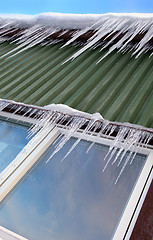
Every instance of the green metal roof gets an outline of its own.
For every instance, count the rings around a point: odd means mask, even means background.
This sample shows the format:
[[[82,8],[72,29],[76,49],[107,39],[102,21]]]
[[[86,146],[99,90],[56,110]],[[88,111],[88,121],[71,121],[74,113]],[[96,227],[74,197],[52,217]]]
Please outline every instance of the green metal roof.
[[[10,54],[15,54],[10,52],[9,58],[0,58],[0,97],[4,99],[11,99],[15,101],[42,106],[54,103],[61,103],[66,104],[76,109],[91,113],[100,112],[105,119],[122,122],[129,122],[142,125],[148,127],[153,127],[153,56],[149,57],[150,53],[141,54],[139,58],[131,57],[131,53],[125,53],[125,54],[114,52],[109,55],[98,64],[95,63],[106,53],[106,49],[99,53],[99,49],[88,50],[71,62],[63,63],[72,54],[80,47],[72,46],[61,48],[59,44],[42,47],[37,46],[13,56]],[[12,50],[15,46],[6,42],[0,44],[0,54],[1,56],[7,52]]]

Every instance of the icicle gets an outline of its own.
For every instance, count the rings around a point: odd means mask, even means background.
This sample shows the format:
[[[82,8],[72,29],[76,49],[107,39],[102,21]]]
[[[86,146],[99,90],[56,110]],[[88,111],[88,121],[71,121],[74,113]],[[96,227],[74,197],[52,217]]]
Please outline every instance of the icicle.
[[[10,103],[1,101],[0,104],[0,111],[4,111],[2,110],[4,109],[10,105]]]
[[[28,108],[26,112],[25,110],[25,112],[22,116],[24,117],[29,114],[29,116],[31,115],[29,113],[32,111],[32,108],[29,108],[29,110]],[[23,108],[26,109],[27,107]]]
[[[96,122],[93,132],[92,131],[91,135],[94,135],[98,129],[101,129],[102,125],[102,123],[98,122]],[[90,149],[91,149],[95,142],[92,142],[88,148],[86,152],[87,153],[88,153]]]
[[[108,152],[106,155],[104,160],[108,159],[103,169],[103,173],[114,156],[114,160],[112,161],[112,165],[113,165],[119,160],[118,164],[117,162],[117,167],[119,167],[123,161],[124,161],[123,165],[117,178],[115,184],[117,183],[125,168],[129,161],[130,159],[130,163],[131,165],[137,153],[138,149],[138,147],[144,144],[147,145],[153,136],[153,134],[151,133],[144,132],[143,129],[134,129],[130,127],[127,125],[128,126],[123,126],[120,128],[118,133],[112,145],[112,147],[111,145]],[[134,149],[133,147],[134,145]],[[127,154],[128,152],[128,156]]]
[[[139,141],[141,137],[142,132],[139,130],[132,130],[130,129],[129,133],[125,141],[123,152],[120,160],[118,164],[116,165],[119,166],[123,160],[123,158],[125,158],[123,167],[122,167],[118,176],[115,183],[116,185],[118,181],[125,168],[129,161],[132,155],[133,155],[132,159],[134,159],[137,153],[137,149],[135,152],[131,151],[130,151],[128,156],[126,157],[125,157],[127,153],[134,144],[139,144]],[[132,160],[131,160],[132,162],[134,161]]]
[[[121,143],[124,139],[126,135],[128,130],[127,129],[127,128],[122,127],[118,129],[120,130],[119,131],[114,141],[110,147],[108,152],[104,159],[104,162],[108,157],[108,155],[110,155],[110,159],[108,159],[108,163],[109,162],[117,150],[120,146]],[[106,162],[106,166],[108,165]],[[106,167],[103,168],[106,169]]]
[[[151,129],[142,128],[141,126],[134,125],[126,123],[123,124],[113,123],[103,119],[99,114],[89,114],[77,111],[67,106],[59,104],[59,105],[52,104],[41,109],[36,108],[36,109],[31,106],[27,106],[22,104],[18,104],[14,102],[4,100],[0,100],[0,111],[4,111],[5,108],[9,106],[11,109],[13,115],[17,114],[21,112],[23,116],[29,118],[33,117],[36,122],[29,128],[28,133],[28,139],[35,135],[38,131],[47,133],[55,127],[57,126],[60,127],[64,126],[67,130],[64,134],[60,134],[60,135],[56,140],[56,144],[55,149],[51,155],[48,159],[47,162],[58,152],[62,149],[64,145],[68,142],[70,138],[74,136],[76,132],[80,131],[80,136],[76,140],[67,152],[62,161],[74,150],[84,136],[87,141],[93,136],[95,135],[98,137],[111,138],[112,142],[106,155],[104,159],[105,165],[102,171],[104,172],[109,164],[121,168],[118,176],[115,183],[118,182],[127,164],[132,164],[140,146],[147,147],[149,142],[153,137],[153,130]],[[86,154],[91,149],[95,142],[92,142],[88,148]],[[115,137],[112,137],[112,134],[115,133]],[[37,137],[39,140],[39,133]],[[31,140],[31,142],[35,140]]]
[[[21,106],[17,106],[16,110],[12,113],[14,115],[18,112],[24,107]]]
[[[109,121],[105,120],[104,120],[100,128],[100,130],[98,134],[97,133],[97,137],[100,137],[104,135],[103,133],[107,128],[109,124]],[[92,142],[88,149],[87,150],[87,154],[89,151],[95,143],[96,142]]]
[[[6,57],[14,53],[12,56],[16,55],[19,50],[19,53],[37,44],[42,44],[44,40],[48,39],[47,40],[46,44],[50,44],[55,42],[46,38],[55,32],[59,32],[58,38],[60,37],[68,32],[70,37],[62,47],[66,46],[75,42],[80,36],[92,31],[92,35],[87,41],[85,46],[84,46],[77,52],[70,57],[65,62],[75,59],[77,57],[89,48],[93,48],[101,39],[106,40],[102,48],[110,47],[105,57],[115,49],[123,52],[127,49],[131,50],[131,48],[128,48],[129,43],[139,34],[143,34],[142,38],[137,45],[134,46],[134,52],[131,54],[137,57],[143,52],[150,49],[149,42],[152,37],[153,33],[153,17],[151,14],[148,16],[144,14],[105,14],[101,15],[93,15],[84,17],[84,15],[75,15],[74,19],[64,14],[62,19],[66,18],[68,22],[62,21],[60,15],[59,20],[56,16],[56,21],[52,22],[52,16],[50,16],[50,20],[44,16],[41,22],[41,14],[39,19],[32,19],[32,22],[26,23],[26,18],[24,24],[24,20],[14,19],[1,18],[0,25],[0,30],[1,38],[6,32],[6,34],[10,32],[13,33],[14,29],[18,29],[19,33],[15,34],[10,38],[11,42],[19,44],[15,49],[3,55],[2,57]],[[115,43],[113,42],[120,37],[120,40]],[[24,28],[20,27],[20,23],[23,27],[25,24]],[[71,34],[70,30],[75,32]],[[68,23],[69,27],[66,27]],[[104,58],[102,58],[98,61],[100,61]],[[76,23],[78,21],[79,25]]]
[[[52,154],[47,161],[47,162],[62,148],[73,135],[76,132],[87,122],[87,120],[79,117],[75,117],[73,118],[72,119],[72,120],[70,124],[70,128],[67,134],[63,136],[63,137]],[[76,142],[71,148],[67,154],[68,155],[77,145],[80,141],[81,139],[79,138]],[[84,133],[88,131],[92,125],[92,123],[90,123],[88,127],[88,124],[87,126],[83,133]]]
[[[87,42],[87,43],[84,47],[74,54],[64,62],[75,59],[77,57],[85,51],[90,48],[94,45],[102,38],[106,39],[114,33],[116,35],[115,36],[111,38],[111,40],[106,43],[101,50],[111,45],[114,40],[119,36],[123,33],[123,35],[120,40],[111,47],[108,51],[108,53],[99,60],[98,63],[115,49],[119,49],[119,51],[125,51],[123,50],[127,48],[128,43],[133,40],[136,35],[143,32],[147,32],[140,42],[140,45],[138,49],[137,48],[133,54],[135,56],[140,49],[143,53],[142,49],[149,41],[152,37],[153,33],[152,29],[153,21],[144,19],[145,20],[131,18],[117,17],[117,18],[113,16],[112,18],[105,18],[101,20],[101,24],[97,29],[97,30],[93,35]],[[78,36],[80,36],[78,31],[76,36],[70,40],[65,44],[66,46],[69,42],[73,42],[77,37]],[[80,33],[81,35],[81,31],[84,32],[81,29]],[[99,20],[98,23],[100,22]]]
[[[86,33],[87,30],[85,29],[81,30],[83,31],[79,31],[79,30],[74,33],[72,38],[63,45],[60,47],[62,48],[72,43],[73,42],[83,34]]]
[[[86,132],[90,132],[91,129],[95,127],[95,129],[97,129],[96,126],[97,125],[96,120],[92,119],[91,119],[84,130],[83,129],[82,135],[84,135],[88,133]],[[67,153],[62,160],[63,161],[73,150],[79,143],[81,141],[82,137],[79,138],[75,141],[77,142],[75,142]],[[83,126],[85,122],[83,120],[82,124]],[[88,136],[87,140],[88,142],[89,138]],[[79,129],[75,130],[78,131],[78,130]],[[81,127],[80,125],[79,128]],[[99,123],[98,124],[99,126]]]
[[[26,50],[28,50],[28,49],[33,47],[41,43],[47,38],[54,33],[58,31],[55,29],[53,30],[51,31],[53,32],[47,32],[49,31],[42,33],[44,32],[42,32],[36,36],[35,36],[31,38],[30,37],[30,42],[29,40],[25,41],[25,47],[16,53],[10,56],[12,57]],[[22,46],[23,48],[23,45]]]
[[[60,37],[64,35],[68,32],[69,32],[68,28],[67,30],[63,30],[59,35],[58,33],[58,37]]]
[[[88,43],[78,51],[66,60],[63,64],[71,60],[73,60],[78,57],[78,56],[84,52],[88,49],[92,47],[96,43],[104,36],[109,32],[107,31],[103,32],[101,29],[99,32],[100,33],[95,35],[98,35],[92,40],[88,42],[90,43]]]

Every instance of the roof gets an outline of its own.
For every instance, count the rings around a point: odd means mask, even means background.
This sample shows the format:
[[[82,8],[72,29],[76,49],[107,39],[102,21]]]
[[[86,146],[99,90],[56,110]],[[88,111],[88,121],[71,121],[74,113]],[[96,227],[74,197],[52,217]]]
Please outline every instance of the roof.
[[[0,52],[1,56],[10,51],[13,51],[6,57],[0,58],[0,83],[1,81],[0,97],[4,99],[9,99],[28,104],[32,104],[42,106],[54,103],[62,103],[79,110],[91,113],[100,112],[104,118],[112,121],[129,122],[142,125],[148,127],[153,127],[153,114],[152,110],[153,98],[153,56],[149,57],[151,52],[141,54],[139,58],[131,57],[131,53],[124,54],[120,52],[114,51],[97,64],[97,61],[105,54],[107,50],[99,52],[100,48],[87,50],[72,61],[63,62],[81,48],[78,46],[67,46],[62,49],[60,43],[48,46],[35,46],[14,56],[14,51],[16,45],[5,43],[0,43]]]
[[[1,86],[0,93],[0,97],[4,99],[10,99],[19,102],[41,106],[48,105],[52,103],[58,104],[62,103],[79,110],[84,111],[89,113],[100,112],[104,118],[112,121],[125,122],[129,122],[151,128],[153,127],[153,113],[152,109],[153,99],[153,65],[152,44],[153,40],[152,35],[152,15],[146,16],[127,15],[111,16],[106,15],[101,20],[101,16],[97,16],[74,17],[66,15],[67,21],[61,26],[63,19],[60,14],[60,23],[56,21],[56,15],[53,22],[58,24],[54,29],[50,29],[54,26],[47,25],[46,19],[55,16],[46,15],[48,16],[41,15],[27,21],[27,16],[25,25],[25,19],[16,19],[12,26],[12,19],[4,21],[1,18],[1,23],[0,33],[2,37],[0,47],[0,80]],[[103,26],[108,27],[105,33]],[[68,26],[70,19],[74,21]],[[83,41],[83,45],[75,39]],[[62,39],[58,36],[64,36]],[[108,22],[111,18],[110,25]],[[16,41],[19,45],[14,44]],[[98,25],[100,17],[100,25]],[[33,22],[35,26],[33,29]],[[115,18],[116,26],[114,23]],[[62,41],[62,43],[56,42]]]

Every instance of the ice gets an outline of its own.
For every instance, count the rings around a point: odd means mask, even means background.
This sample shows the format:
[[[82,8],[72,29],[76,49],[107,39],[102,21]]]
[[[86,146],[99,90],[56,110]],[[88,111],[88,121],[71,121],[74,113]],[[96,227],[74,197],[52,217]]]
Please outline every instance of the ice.
[[[91,119],[84,130],[83,129],[82,136],[75,141],[77,142],[75,142],[67,153],[62,160],[63,161],[73,150],[79,143],[84,135],[88,134],[86,133],[88,132],[90,133],[90,131],[93,127],[94,128],[93,131],[94,132],[90,134],[92,134],[94,134],[99,125],[100,124],[96,122],[96,120]],[[82,122],[82,126],[86,123],[86,119],[84,123],[84,121]],[[88,141],[89,139],[90,141],[90,137],[89,136],[86,140]],[[81,127],[80,125],[79,129]]]
[[[79,31],[75,32],[71,39],[65,43],[62,47],[62,48],[70,44],[76,40],[78,38],[89,30],[91,29],[88,27],[84,29]]]
[[[93,135],[97,139],[104,138],[111,139],[109,149],[104,159],[105,163],[106,162],[102,172],[106,171],[108,164],[113,165],[113,168],[120,168],[115,184],[118,182],[124,170],[128,164],[132,164],[139,149],[143,149],[139,147],[147,148],[150,141],[153,137],[153,129],[145,128],[141,126],[128,123],[124,123],[112,122],[104,119],[99,113],[91,114],[86,113],[76,110],[65,105],[59,104],[53,104],[40,108],[36,108],[33,106],[0,99],[0,111],[4,111],[6,107],[10,107],[14,115],[23,113],[24,118],[31,118],[36,120],[29,129],[28,132],[28,139],[35,135],[34,141],[38,140],[35,134],[38,132],[46,132],[46,133],[56,127],[67,129],[68,130],[61,133],[54,143],[55,149],[51,155],[48,159],[47,162],[51,160],[53,156],[61,150],[71,137],[75,137],[75,133],[80,132],[79,136],[71,147],[67,152],[61,161],[64,161],[67,157],[77,146],[80,142],[84,138],[91,143],[86,151],[87,155],[97,140],[91,142],[91,138]],[[39,134],[38,137],[39,140]]]
[[[15,29],[23,29],[22,32],[16,33],[12,39],[4,39],[6,40],[10,40],[10,42],[18,44],[18,46],[13,50],[3,55],[2,57],[7,57],[14,52],[15,52],[13,56],[25,50],[38,44],[42,44],[44,45],[49,44],[53,41],[46,39],[56,32],[59,38],[70,30],[75,32],[71,35],[69,31],[70,38],[64,42],[62,47],[64,47],[75,42],[80,36],[92,31],[93,35],[89,38],[84,46],[78,51],[68,58],[65,62],[69,61],[74,59],[88,49],[92,48],[98,44],[101,39],[105,40],[105,41],[101,50],[107,47],[109,52],[98,61],[100,61],[109,54],[116,49],[123,52],[127,51],[127,48],[130,52],[133,47],[135,49],[132,53],[135,57],[139,57],[144,51],[149,51],[150,49],[149,41],[153,38],[153,14],[124,14],[122,13],[118,14],[114,13],[102,14],[75,14],[43,13],[45,14],[34,15],[36,16],[24,15],[0,15],[0,28],[1,38],[3,37],[4,33],[11,32]],[[138,44],[136,44],[129,48],[128,46],[137,35],[142,34],[142,39],[138,40]],[[119,36],[121,40],[117,40]],[[110,40],[107,39],[111,36]],[[57,42],[59,40],[57,36]],[[45,39],[48,42],[44,42]]]
[[[98,122],[96,122],[93,130],[90,135],[94,135],[98,129],[100,129],[102,127],[102,123]],[[86,152],[87,154],[89,151],[95,143],[96,142],[92,142],[88,148]],[[90,137],[87,138],[90,140]],[[98,133],[98,135],[99,135],[99,134]]]
[[[47,161],[48,162],[54,155],[60,151],[69,139],[74,136],[77,131],[81,131],[81,136],[78,138],[76,140],[61,161],[64,161],[69,154],[73,151],[82,139],[86,136],[86,140],[90,142],[90,136],[95,135],[98,137],[112,138],[112,134],[116,131],[117,127],[119,128],[117,134],[114,138],[107,154],[104,159],[106,162],[105,166],[102,171],[103,173],[109,164],[116,165],[116,167],[122,166],[120,170],[119,174],[116,180],[115,185],[118,182],[127,164],[132,164],[133,160],[137,154],[138,148],[142,145],[146,147],[149,142],[153,136],[152,130],[150,128],[149,130],[137,125],[134,125],[127,123],[119,125],[119,127],[117,123],[112,124],[112,123],[102,118],[100,120],[98,114],[90,116],[90,120],[84,117],[76,115],[76,116],[72,114],[72,111],[68,108],[68,113],[73,115],[67,115],[70,118],[67,125],[68,129],[67,133],[60,136],[60,140],[52,154]],[[58,125],[59,118],[61,120],[61,114],[59,117],[54,119],[51,123]],[[93,146],[95,142],[92,142],[86,152],[89,153],[89,151]],[[57,107],[57,111],[62,113],[62,106],[59,107],[61,108]],[[50,125],[50,120],[48,121],[49,117],[45,118],[45,124],[47,120]],[[56,108],[55,104],[53,107],[54,112]],[[63,106],[63,110],[67,108]],[[38,129],[41,125],[35,129],[39,130]],[[83,130],[80,129],[85,126]]]
[[[1,101],[3,102],[0,102],[0,111],[4,111],[2,110],[4,109],[9,105],[11,104],[6,102],[5,102]]]
[[[103,170],[103,172],[104,172],[106,168],[113,158],[114,155],[115,157],[113,161],[112,160],[112,165],[113,165],[119,160],[118,164],[117,162],[117,167],[119,167],[124,160],[124,163],[120,171],[115,183],[115,185],[118,181],[126,166],[129,162],[129,160],[131,165],[136,155],[138,150],[138,146],[144,145],[145,146],[146,146],[153,136],[153,134],[152,133],[144,132],[143,129],[135,129],[130,126],[126,125],[128,126],[124,126],[120,127],[119,131],[112,145],[113,146],[110,146],[109,150],[104,160],[108,159],[107,160],[106,164]]]
[[[152,29],[149,30],[151,31],[148,31],[138,45],[139,45],[137,49],[134,51],[133,55],[134,55],[140,52],[140,49],[142,53],[144,48],[145,50],[144,46],[145,48],[145,46],[148,42],[153,36],[153,30],[152,32],[153,26],[152,24]]]
[[[100,128],[100,132],[99,130],[98,134],[96,134],[97,137],[101,137],[104,136],[108,138],[114,131],[116,127],[117,126],[113,127],[112,128],[111,130],[110,127],[111,129],[111,125],[108,125],[111,123],[107,120],[102,120],[104,121],[100,124],[101,125],[97,127]],[[95,143],[95,141],[93,141],[90,145],[86,152],[87,154],[91,148],[92,148]],[[108,127],[109,129],[110,131],[108,135],[105,134],[108,132]],[[91,133],[92,135],[95,134],[96,131],[95,129],[95,132]]]
[[[112,43],[114,44],[113,45],[108,51],[105,56],[102,57],[98,62],[99,62],[105,57],[109,54],[116,49],[119,49],[119,51],[123,51],[128,48],[127,47],[130,42],[131,41],[140,33],[144,33],[144,36],[140,42],[140,46],[134,51],[133,55],[137,56],[141,54],[142,50],[152,37],[153,35],[153,18],[152,20],[148,19],[140,19],[128,18],[121,16],[116,18],[116,17],[112,15],[112,16],[107,19],[105,18],[104,17],[101,21],[101,27],[98,28],[94,35],[90,38],[85,46],[74,54],[68,59],[64,62],[66,62],[69,60],[73,60],[85,51],[90,48],[98,42],[101,38],[105,37],[105,41],[108,37],[114,33],[115,35],[112,39],[105,44],[101,50],[107,47],[109,47]],[[123,35],[120,40],[116,43],[114,43],[112,42],[121,34]],[[73,37],[70,41],[72,42]]]
[[[43,32],[39,33],[33,37],[29,39],[30,40],[25,42],[28,43],[27,46],[26,46],[22,49],[16,53],[11,56],[12,57],[24,51],[30,49],[28,48],[32,48],[32,47],[37,45],[41,43],[47,38],[59,30],[54,29],[54,30],[46,32]],[[23,45],[22,46],[23,48]]]
[[[86,120],[81,118],[81,120],[79,117],[76,117],[72,118],[69,128],[69,129],[68,133],[63,136],[63,139],[62,137],[59,143],[56,147],[56,149],[55,149],[50,157],[47,162],[61,149],[74,134],[76,132],[85,124]],[[80,141],[82,139],[78,139],[76,142],[69,151],[66,156],[68,156],[71,151],[75,148]]]

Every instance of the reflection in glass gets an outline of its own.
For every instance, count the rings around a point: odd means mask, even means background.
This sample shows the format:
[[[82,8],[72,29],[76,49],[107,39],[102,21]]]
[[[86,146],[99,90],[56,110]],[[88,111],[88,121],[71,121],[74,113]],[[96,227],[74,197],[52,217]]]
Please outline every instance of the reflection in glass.
[[[102,170],[105,164],[104,159],[109,147],[99,144],[95,144],[86,155],[86,152],[91,143],[83,140],[79,144],[68,156],[64,161],[61,161],[74,142],[75,138],[71,138],[61,150],[47,163],[46,162],[53,149],[52,145],[34,167],[18,185],[14,191],[7,197],[1,206],[0,211],[0,225],[1,225],[31,240],[107,240],[111,239],[137,179],[146,160],[146,156],[137,154],[132,165],[128,164],[117,184],[115,186],[115,181],[121,169],[110,164],[102,174]]]
[[[27,134],[27,130],[28,128],[24,126],[18,124],[14,124],[7,121],[4,121],[0,120],[0,173],[6,168],[24,147],[28,142],[28,141],[26,138]]]

